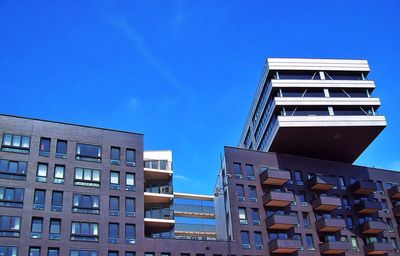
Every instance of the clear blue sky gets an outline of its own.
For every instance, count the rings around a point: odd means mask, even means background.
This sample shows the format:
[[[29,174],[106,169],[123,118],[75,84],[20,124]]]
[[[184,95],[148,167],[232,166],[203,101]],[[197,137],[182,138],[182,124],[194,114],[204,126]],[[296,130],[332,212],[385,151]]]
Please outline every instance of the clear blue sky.
[[[2,0],[0,4],[0,112],[10,114],[134,131],[145,133],[145,149],[172,149],[174,154],[175,189],[184,192],[211,193],[224,145],[237,145],[266,57],[367,58],[372,69],[370,77],[375,80],[377,87],[375,95],[381,98],[383,105],[379,112],[387,116],[388,126],[380,136],[355,163],[400,170],[400,105],[399,100],[400,72],[400,0],[375,1],[369,0],[349,1],[200,1],[24,1]]]

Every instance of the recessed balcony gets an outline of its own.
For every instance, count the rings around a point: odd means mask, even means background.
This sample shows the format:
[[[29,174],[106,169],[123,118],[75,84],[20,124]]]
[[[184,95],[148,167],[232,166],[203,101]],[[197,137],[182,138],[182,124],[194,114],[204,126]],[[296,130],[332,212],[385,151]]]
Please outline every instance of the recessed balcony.
[[[375,182],[371,181],[358,181],[350,185],[350,190],[353,194],[362,195],[368,195],[376,191],[377,190],[377,186]]]
[[[274,207],[285,207],[290,204],[294,201],[294,197],[293,193],[287,192],[274,191],[270,191],[263,196],[263,201],[265,206]]]
[[[344,219],[326,218],[322,218],[316,222],[316,227],[317,231],[322,232],[336,232],[346,227],[346,224]]]
[[[369,221],[367,222],[366,222],[361,225],[361,229],[363,234],[375,234],[380,233],[386,230],[388,227],[386,224],[380,221]]]
[[[299,223],[298,219],[296,216],[286,215],[278,215],[274,214],[267,218],[266,219],[266,225],[267,229],[282,230],[287,230],[293,227],[297,224]]]
[[[182,217],[209,218],[214,218],[215,216],[215,208],[212,206],[195,205],[183,204],[174,204],[174,215],[177,216]]]
[[[320,246],[320,250],[321,254],[327,255],[336,254],[342,254],[351,249],[351,246],[349,242],[336,241],[332,241],[330,242],[326,242],[321,244]]]
[[[336,197],[328,196],[320,196],[312,202],[312,206],[314,210],[323,211],[331,211],[336,209],[341,206],[341,202],[340,198]]]
[[[174,231],[175,235],[179,236],[198,237],[216,237],[216,225],[196,224],[180,223],[176,223],[174,227]]]
[[[269,248],[271,253],[293,253],[298,251],[301,247],[301,243],[299,240],[289,239],[277,239],[270,242],[269,243]]]
[[[281,186],[285,184],[289,179],[290,181],[290,172],[288,171],[276,169],[268,169],[266,170],[260,174],[260,179],[262,183],[263,184],[268,185],[272,185]]]
[[[388,190],[388,194],[391,199],[400,199],[400,186],[396,185],[394,186]]]
[[[373,214],[381,210],[381,205],[380,203],[376,201],[365,200],[363,201],[358,202],[360,203],[355,204],[355,208],[357,213],[360,214]]]
[[[393,246],[389,243],[377,242],[373,243],[371,243],[364,246],[364,253],[367,255],[383,255],[393,250]]]
[[[335,186],[337,185],[337,180],[335,177],[323,176],[313,176],[309,181],[309,185],[311,189],[316,190],[326,191],[331,189]]]

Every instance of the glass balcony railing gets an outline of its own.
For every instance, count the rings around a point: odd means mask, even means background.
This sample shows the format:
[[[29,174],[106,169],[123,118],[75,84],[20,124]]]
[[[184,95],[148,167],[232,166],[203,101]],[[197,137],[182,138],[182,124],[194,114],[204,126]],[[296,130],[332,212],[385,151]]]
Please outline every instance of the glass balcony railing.
[[[215,214],[215,210],[213,206],[192,205],[184,204],[174,204],[173,208],[175,212],[191,213],[196,214],[208,214],[210,215]]]
[[[173,210],[163,208],[165,209],[146,209],[145,212],[145,218],[163,219],[171,220],[175,218],[174,217]]]
[[[169,185],[166,185],[162,186],[151,186],[145,187],[144,191],[147,192],[153,193],[168,194],[173,194],[173,187]]]
[[[209,233],[216,232],[216,227],[215,225],[203,224],[198,224],[180,223],[176,223],[175,226],[175,232],[190,232]]]

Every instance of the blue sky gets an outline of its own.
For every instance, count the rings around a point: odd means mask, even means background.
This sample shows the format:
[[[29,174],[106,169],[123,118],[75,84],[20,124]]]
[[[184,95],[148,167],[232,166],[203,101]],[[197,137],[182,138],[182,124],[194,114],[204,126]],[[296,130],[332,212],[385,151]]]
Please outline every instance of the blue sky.
[[[145,149],[172,149],[174,154],[175,189],[184,192],[211,193],[224,145],[237,145],[266,57],[355,58],[368,59],[372,70],[370,78],[375,80],[377,87],[375,93],[383,102],[380,113],[386,115],[389,125],[358,160],[357,164],[400,170],[399,74],[400,44],[400,4],[398,0],[376,1],[184,1],[21,1],[4,0],[0,2],[0,85],[1,91],[0,112],[10,114],[134,131],[145,133]]]

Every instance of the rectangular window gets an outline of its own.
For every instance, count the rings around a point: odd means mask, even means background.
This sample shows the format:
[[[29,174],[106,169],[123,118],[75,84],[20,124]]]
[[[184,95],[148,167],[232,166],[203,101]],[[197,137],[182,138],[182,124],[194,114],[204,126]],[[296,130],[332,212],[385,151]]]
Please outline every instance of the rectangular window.
[[[59,256],[59,248],[48,248],[48,252],[47,256]]]
[[[311,228],[310,220],[309,218],[309,214],[307,212],[303,212],[302,217],[303,215],[303,222],[304,228],[309,228],[307,229]]]
[[[311,234],[306,234],[306,238],[307,248],[309,250],[315,250],[315,247],[313,238]]]
[[[358,241],[356,236],[351,236],[351,241],[352,249],[355,251],[359,251]]]
[[[0,159],[0,178],[9,179],[20,180],[24,180],[26,179],[27,167],[27,162],[19,161],[20,162],[15,161],[11,161],[2,159]]]
[[[29,247],[29,256],[40,256],[41,254],[41,248],[39,247]]]
[[[109,223],[108,228],[108,242],[111,243],[119,243],[119,224],[117,223]]]
[[[120,212],[119,207],[119,197],[115,196],[110,196],[109,199],[109,215],[112,216],[119,216]]]
[[[76,158],[77,160],[81,160],[95,162],[101,162],[101,155],[102,151],[100,146],[91,145],[85,144],[79,144],[79,142],[76,146]]]
[[[126,199],[125,197],[125,216],[128,217],[135,217],[136,213],[135,215],[135,198],[131,198],[127,197]]]
[[[43,224],[43,218],[41,217],[32,217],[31,228],[31,238],[35,239],[39,239],[42,238]]]
[[[5,256],[17,256],[18,251],[16,246],[5,246],[1,245],[0,248],[0,255]]]
[[[50,219],[49,234],[49,240],[60,240],[61,236],[61,219],[52,219],[54,218]]]
[[[4,134],[3,137],[2,145],[1,149],[2,151],[18,153],[25,153],[25,154],[29,153],[30,143],[30,137],[26,136],[17,135],[9,134]]]
[[[352,229],[353,227],[353,220],[352,216],[347,216],[346,219],[346,226],[348,229]]]
[[[108,251],[108,256],[119,256],[119,252],[117,251]]]
[[[136,253],[135,252],[127,251],[125,252],[125,256],[136,256]]]
[[[238,185],[237,183],[236,188],[236,192],[238,202],[239,201],[243,201],[245,200],[244,187],[243,185]]]
[[[23,208],[24,189],[20,188],[0,187],[0,206],[7,207]]]
[[[116,190],[119,190],[120,188],[120,172],[116,171],[110,171],[110,185],[109,183],[110,189]]]
[[[239,207],[238,209],[239,215],[239,220],[240,224],[242,224],[247,225],[248,223],[247,217],[246,208]]]
[[[19,237],[20,235],[20,217],[14,216],[0,216],[0,237]]]
[[[67,141],[65,140],[57,140],[56,151],[56,158],[58,158],[65,159],[67,155]]]
[[[34,194],[33,209],[38,210],[44,210],[45,206],[45,190],[37,189],[35,189]]]
[[[304,185],[302,174],[302,172],[300,171],[295,171],[294,174],[295,180],[297,185]]]
[[[99,238],[98,231],[98,223],[82,222],[74,222],[73,220],[71,227],[71,240],[74,241],[82,241],[97,242]]]
[[[254,232],[253,234],[254,238],[254,242],[256,250],[263,250],[263,243],[262,236],[261,232]]]
[[[251,211],[252,219],[252,223],[253,225],[257,225],[257,226],[261,225],[260,218],[259,209],[257,208],[252,208]]]
[[[84,168],[81,168],[77,167],[76,169],[75,167],[74,185],[84,186],[95,187],[100,187],[100,170]]]
[[[240,179],[244,178],[243,177],[241,164],[239,163],[233,163],[233,171],[235,178]]]
[[[70,252],[70,256],[98,256],[98,251],[92,250],[71,250]]]
[[[247,231],[241,231],[241,236],[242,248],[245,249],[249,249],[251,248],[250,243],[249,232]]]
[[[136,228],[134,224],[125,224],[125,243],[128,244],[135,244],[136,242]]]
[[[110,156],[110,163],[112,164],[119,165],[120,163],[120,148],[118,147],[111,147]]]
[[[63,165],[55,165],[54,172],[54,178],[53,182],[56,184],[64,184],[64,178],[65,170],[65,166]]]
[[[48,164],[44,163],[38,163],[37,170],[36,181],[39,182],[47,182],[47,178]]]
[[[339,186],[342,190],[346,190],[345,180],[344,177],[340,176],[338,178],[338,182]]]
[[[99,196],[97,195],[90,195],[74,194],[73,197],[73,203],[72,212],[77,213],[95,214],[99,214],[100,213],[99,202]]]
[[[394,250],[397,251],[398,249],[398,244],[396,238],[392,237],[393,238],[390,238],[391,243]]]
[[[52,211],[56,211],[60,212],[62,211],[63,199],[63,192],[59,191],[53,191],[52,196],[51,209]]]
[[[254,174],[254,170],[253,165],[247,164],[245,165],[245,169],[248,181],[249,180],[254,180],[255,178]]]
[[[39,153],[40,156],[48,157],[50,156],[50,152],[51,140],[50,138],[43,138],[43,136],[40,140]]]
[[[126,165],[131,166],[136,166],[136,159],[135,150],[133,149],[126,149]]]
[[[297,195],[298,200],[301,204],[303,206],[307,206],[307,204],[306,195],[304,191],[297,191],[296,197]]]
[[[249,200],[252,202],[257,202],[257,198],[256,187],[254,186],[249,186]]]
[[[128,191],[135,191],[135,174],[133,173],[126,173],[125,188]]]

